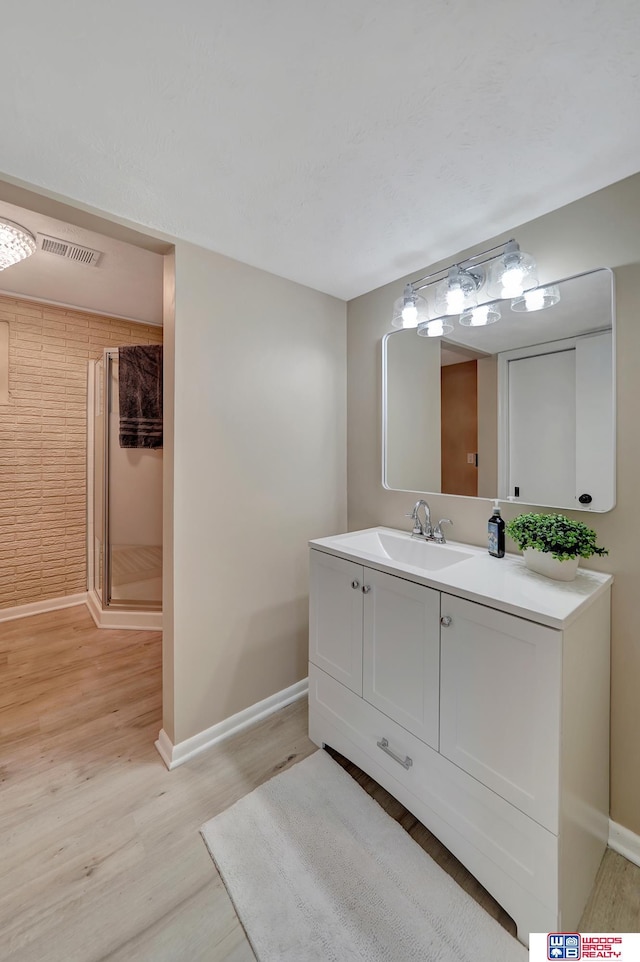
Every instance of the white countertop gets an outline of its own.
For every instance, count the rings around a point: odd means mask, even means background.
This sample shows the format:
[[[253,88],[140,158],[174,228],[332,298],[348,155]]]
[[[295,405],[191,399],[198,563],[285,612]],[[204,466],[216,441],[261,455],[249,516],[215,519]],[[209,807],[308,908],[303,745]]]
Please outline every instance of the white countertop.
[[[557,582],[526,569],[522,556],[509,554],[501,559],[490,556],[486,549],[454,542],[447,542],[448,546],[462,550],[472,557],[438,570],[428,570],[355,548],[346,543],[359,532],[350,532],[345,534],[309,541],[309,547],[349,560],[473,601],[558,629],[565,628],[602,593],[607,590],[613,581],[613,576],[579,568],[574,582]],[[411,540],[410,533],[382,527],[366,529],[370,533],[387,532]]]

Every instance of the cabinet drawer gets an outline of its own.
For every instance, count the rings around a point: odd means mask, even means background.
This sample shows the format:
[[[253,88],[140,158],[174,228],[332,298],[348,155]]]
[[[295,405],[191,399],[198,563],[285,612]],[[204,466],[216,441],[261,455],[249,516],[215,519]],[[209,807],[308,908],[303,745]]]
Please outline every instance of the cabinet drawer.
[[[432,829],[466,865],[473,861],[472,849],[476,850],[544,904],[550,906],[556,905],[558,841],[556,837],[380,712],[320,670],[310,664],[309,679],[309,704],[313,731],[322,739],[323,718],[332,730],[339,730],[346,738],[346,744],[333,746],[349,755],[349,742],[355,747],[354,761],[367,771],[367,758],[371,760],[370,773],[396,796],[398,783],[406,789],[400,798],[427,827]],[[387,738],[388,749],[398,756],[399,762],[377,745]],[[406,769],[401,763],[411,758],[411,765]],[[443,822],[454,832],[442,832]]]

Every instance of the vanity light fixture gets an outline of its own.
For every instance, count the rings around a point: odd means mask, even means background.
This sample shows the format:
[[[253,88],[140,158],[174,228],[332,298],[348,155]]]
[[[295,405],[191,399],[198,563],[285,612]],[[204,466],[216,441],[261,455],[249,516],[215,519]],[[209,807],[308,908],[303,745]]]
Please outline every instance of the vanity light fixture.
[[[34,236],[27,230],[18,224],[3,218],[0,221],[0,271],[6,269],[36,252],[36,241]]]
[[[537,267],[531,255],[521,251],[518,243],[512,239],[507,242],[481,252],[457,263],[406,284],[403,295],[394,302],[392,324],[395,328],[417,328],[418,335],[435,337],[450,333],[454,330],[452,318],[457,315],[462,326],[485,326],[500,320],[501,312],[495,301],[512,298],[519,299],[537,286]],[[429,300],[418,292],[434,289]],[[514,306],[514,310],[532,310],[541,308]],[[550,301],[540,306],[550,306],[558,301]],[[537,303],[535,296],[529,303]]]
[[[418,324],[428,319],[427,301],[424,297],[414,291],[413,287],[409,282],[405,287],[403,295],[394,302],[392,325],[398,328],[416,328]]]
[[[560,293],[559,288],[555,285],[551,285],[546,287],[540,287],[526,292],[520,296],[515,298],[511,302],[511,310],[518,312],[532,312],[545,309],[553,306],[560,301]]]
[[[491,303],[478,306],[462,313],[459,318],[460,325],[465,326],[474,326],[472,327],[485,326],[497,322],[501,317],[501,312],[496,304]]]
[[[493,262],[489,270],[487,284],[487,291],[490,296],[501,299],[505,299],[518,297],[526,291],[536,287],[538,282],[536,265],[532,256],[520,250],[519,244],[515,240],[511,240],[505,246],[504,253]]]
[[[435,289],[435,310],[437,315],[445,316],[458,315],[477,304],[477,294],[484,281],[484,270],[480,267],[462,268],[457,265],[448,268],[448,276],[443,280],[437,283]]]
[[[439,337],[453,332],[454,328],[448,317],[443,317],[433,320],[424,322],[419,325],[417,330],[418,336]]]

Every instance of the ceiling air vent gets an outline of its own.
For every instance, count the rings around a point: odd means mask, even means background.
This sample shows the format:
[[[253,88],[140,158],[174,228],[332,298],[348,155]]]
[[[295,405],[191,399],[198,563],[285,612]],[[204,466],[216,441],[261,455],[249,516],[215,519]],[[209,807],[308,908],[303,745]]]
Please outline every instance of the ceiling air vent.
[[[39,249],[45,252],[54,254],[87,266],[96,266],[101,256],[102,252],[76,244],[49,235],[38,234]]]

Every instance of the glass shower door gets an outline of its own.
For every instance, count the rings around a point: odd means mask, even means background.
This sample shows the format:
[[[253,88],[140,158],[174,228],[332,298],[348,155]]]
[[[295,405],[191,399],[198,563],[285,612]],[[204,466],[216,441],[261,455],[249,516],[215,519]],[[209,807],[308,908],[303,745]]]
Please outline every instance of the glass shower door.
[[[103,576],[103,591],[108,607],[142,607],[149,610],[159,610],[162,605],[162,450],[121,448],[119,444],[118,351],[105,351],[104,384],[108,415],[107,432],[104,445],[106,469],[103,473],[107,492],[104,514],[107,538]]]

